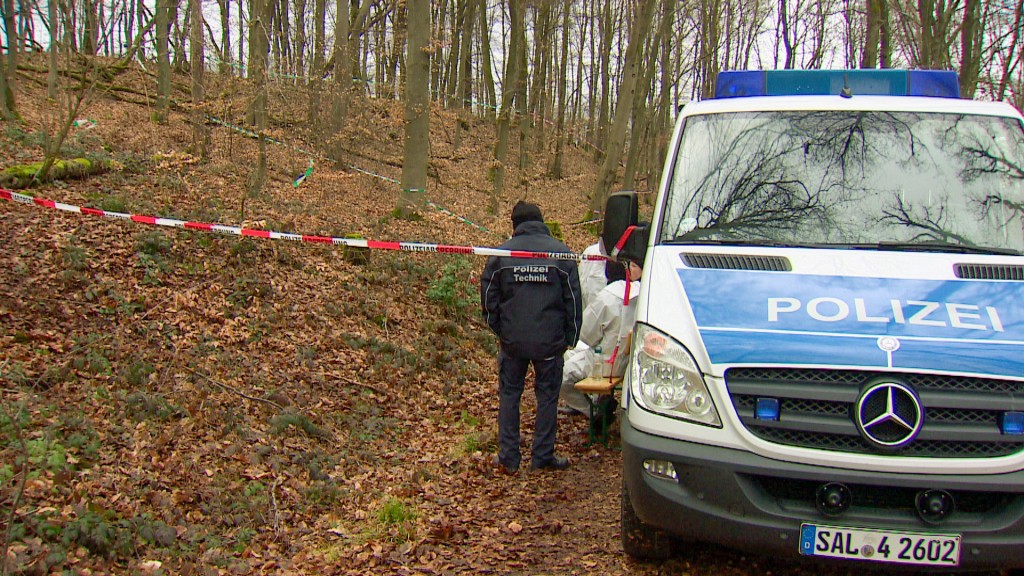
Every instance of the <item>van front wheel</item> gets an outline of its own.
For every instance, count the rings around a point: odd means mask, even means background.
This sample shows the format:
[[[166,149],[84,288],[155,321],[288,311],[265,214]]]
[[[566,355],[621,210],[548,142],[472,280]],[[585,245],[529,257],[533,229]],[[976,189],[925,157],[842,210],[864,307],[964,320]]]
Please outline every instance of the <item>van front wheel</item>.
[[[642,522],[637,516],[632,506],[626,484],[623,479],[621,494],[621,540],[624,551],[629,555],[638,559],[665,559],[670,557],[672,553],[672,538],[668,532]]]

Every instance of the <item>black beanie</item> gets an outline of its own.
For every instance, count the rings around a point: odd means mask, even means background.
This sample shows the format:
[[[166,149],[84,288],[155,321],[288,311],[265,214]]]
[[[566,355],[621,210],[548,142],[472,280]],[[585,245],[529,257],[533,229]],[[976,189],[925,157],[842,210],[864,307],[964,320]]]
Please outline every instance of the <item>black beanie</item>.
[[[544,220],[540,209],[536,204],[530,203],[520,200],[513,208],[511,215],[512,224],[514,228],[527,221],[536,221],[543,222]]]

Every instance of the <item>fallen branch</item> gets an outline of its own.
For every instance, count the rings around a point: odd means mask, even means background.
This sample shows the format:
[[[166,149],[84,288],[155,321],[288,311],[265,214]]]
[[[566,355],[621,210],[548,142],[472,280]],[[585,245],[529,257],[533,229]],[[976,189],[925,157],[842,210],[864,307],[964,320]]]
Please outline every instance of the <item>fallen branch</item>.
[[[223,390],[237,395],[245,399],[253,401],[260,402],[273,406],[279,410],[283,410],[282,406],[274,401],[249,395],[218,381],[207,375],[191,369],[186,366],[185,369],[194,375],[200,377],[217,386]]]

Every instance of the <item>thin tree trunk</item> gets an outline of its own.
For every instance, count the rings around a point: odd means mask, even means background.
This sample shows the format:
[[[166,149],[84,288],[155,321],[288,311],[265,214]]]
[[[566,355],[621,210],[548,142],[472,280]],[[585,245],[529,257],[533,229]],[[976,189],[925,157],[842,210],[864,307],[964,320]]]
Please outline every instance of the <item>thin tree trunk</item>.
[[[7,121],[16,119],[16,110],[13,92],[8,85],[7,73],[6,66],[0,58],[0,94],[4,95],[0,99],[0,118]]]
[[[239,67],[239,77],[246,77],[247,75],[245,67],[247,62],[244,56],[245,52],[246,26],[246,20],[245,13],[243,9],[243,0],[238,0],[238,8],[239,20],[238,35],[239,39],[238,50],[238,56],[237,60]]]
[[[305,22],[306,20],[306,0],[295,0],[294,6],[295,26],[295,41],[292,49],[293,53],[294,69],[294,73],[297,77],[297,83],[302,84],[306,76],[305,49],[307,43]]]
[[[249,180],[248,195],[253,198],[259,195],[265,185],[267,177],[267,162],[265,130],[266,126],[267,74],[267,57],[269,53],[268,20],[270,11],[269,0],[253,0],[251,5],[250,24],[250,51],[249,74],[256,87],[256,96],[252,107],[254,124],[259,138],[258,163]]]
[[[97,11],[99,0],[83,0],[82,8],[85,20],[82,32],[81,48],[84,53],[88,55],[92,55],[96,53],[97,47],[98,32]]]
[[[880,67],[884,69],[892,68],[892,38],[890,17],[888,3],[882,2],[881,10],[880,29],[879,43],[880,59]]]
[[[860,66],[862,68],[875,68],[878,62],[879,52],[878,48],[881,28],[882,6],[886,0],[866,0],[866,7],[865,30],[863,51]]]
[[[499,199],[504,193],[505,166],[507,162],[512,110],[517,91],[511,88],[519,84],[522,46],[525,42],[524,25],[524,11],[523,0],[509,0],[509,8],[511,17],[510,44],[503,82],[502,103],[497,119],[497,139],[491,173],[494,185],[490,199],[489,210],[491,214],[498,214]]]
[[[401,183],[402,188],[397,208],[399,215],[404,218],[422,209],[425,205],[425,194],[429,151],[430,79],[430,58],[427,49],[430,38],[430,0],[408,0],[408,30],[406,98],[404,158]]]
[[[185,39],[188,35],[187,27],[189,22],[187,17],[184,28],[181,24],[179,17],[180,4],[181,0],[173,0],[171,4],[170,20],[172,24],[172,28],[175,33],[174,40],[172,44],[173,50],[171,65],[173,70],[179,72],[185,72],[186,57],[185,56]]]
[[[232,56],[230,50],[230,15],[231,9],[230,0],[218,0],[220,15],[221,41],[221,48],[219,56],[218,68],[219,74],[226,75],[232,74],[231,63]]]
[[[486,96],[486,116],[490,118],[494,117],[493,112],[497,105],[497,99],[491,57],[490,35],[488,31],[490,30],[489,23],[487,19],[487,0],[479,0],[480,27],[481,47],[481,61],[483,81],[483,91]]]
[[[199,157],[204,160],[209,159],[210,131],[206,123],[202,108],[204,97],[204,70],[205,66],[204,37],[202,22],[203,18],[201,0],[190,0],[191,27],[190,50],[192,81],[191,87],[193,108],[193,146]]]
[[[4,86],[0,87],[7,111],[5,117],[15,113],[16,107],[14,93],[16,86],[16,78],[18,62],[18,47],[20,43],[16,26],[13,0],[3,0],[3,22],[6,33],[6,38],[8,51],[6,71],[4,75]]]
[[[430,3],[437,5],[436,18],[432,26],[434,44],[429,73],[428,94],[432,92],[435,99],[442,100],[442,96],[446,94],[446,83],[444,46],[451,44],[446,37],[447,8],[449,4],[449,0],[435,0]],[[452,46],[448,56],[449,61],[456,46]]]
[[[156,9],[156,24],[157,62],[157,108],[155,114],[156,122],[165,123],[168,118],[171,81],[171,72],[169,52],[170,14],[170,3],[174,0],[157,0]]]
[[[961,96],[965,98],[973,98],[976,91],[980,72],[983,46],[983,24],[981,20],[981,13],[982,9],[980,0],[965,0],[963,21],[960,28],[961,44],[961,58],[959,75],[960,89]]]
[[[48,96],[52,101],[58,98],[57,86],[58,74],[58,52],[60,33],[60,24],[57,13],[57,2],[52,0],[48,4],[48,14],[51,28],[50,30],[51,36],[48,54],[49,64],[47,76],[47,84]]]
[[[623,65],[622,81],[619,86],[614,120],[610,132],[605,159],[596,182],[596,187],[590,203],[590,210],[594,212],[601,210],[614,183],[618,167],[623,154],[627,127],[632,114],[641,63],[640,59],[643,53],[642,46],[647,40],[647,36],[658,0],[643,0],[637,9],[636,18],[630,36]]]
[[[624,171],[623,184],[625,190],[636,190],[637,165],[640,161],[641,140],[648,128],[648,110],[647,103],[657,62],[658,51],[656,48],[661,40],[656,36],[654,41],[649,47],[645,46],[648,50],[648,60],[639,73],[638,83],[632,105],[633,111],[632,128],[630,132],[630,142]]]
[[[1011,39],[1009,45],[1006,49],[1006,55],[1003,61],[1003,66],[1000,75],[998,85],[996,91],[996,100],[1004,100],[1010,82],[1010,78],[1015,61],[1020,44],[1022,28],[1024,28],[1024,0],[1017,0],[1014,10],[1014,15],[1011,28]]]
[[[569,43],[571,0],[563,0],[562,5],[561,43],[557,95],[558,100],[557,111],[556,138],[555,151],[550,172],[551,178],[562,179],[562,169],[564,153],[564,147],[566,142],[565,123],[567,101],[567,73],[569,57]]]
[[[535,126],[534,137],[534,149],[539,153],[544,151],[547,147],[547,131],[546,126],[551,89],[549,85],[549,74],[552,69],[552,60],[554,36],[552,20],[553,16],[551,2],[542,3],[537,20],[538,32],[535,39],[536,47],[535,72],[530,111]]]
[[[668,141],[667,134],[671,133],[671,121],[673,110],[672,94],[676,77],[673,73],[672,48],[675,43],[673,26],[676,12],[676,2],[667,1],[664,5],[661,27],[661,73],[659,99],[654,132],[655,136],[651,138],[651,149],[649,166],[653,166],[648,175],[648,182],[656,182],[659,176],[657,170],[667,151]]]
[[[458,117],[454,147],[456,150],[460,147],[463,133],[468,127],[472,108],[473,86],[472,87],[473,71],[472,44],[475,18],[476,0],[461,0],[463,12],[461,22],[459,58],[458,67],[458,87],[456,91],[456,96],[461,102],[457,104]]]
[[[600,101],[597,120],[596,132],[594,138],[595,149],[594,154],[594,162],[600,162],[604,156],[606,145],[606,136],[608,128],[611,93],[610,78],[611,53],[614,28],[612,18],[611,0],[605,0],[600,29],[601,33],[600,58],[599,66],[600,72]]]
[[[344,0],[337,4],[333,53],[332,57],[334,61],[334,95],[332,104],[331,127],[332,132],[340,131],[344,125],[347,114],[347,100],[352,84],[352,67],[350,63],[350,56],[349,3]],[[341,159],[342,153],[340,149],[335,149],[332,153],[336,161]]]
[[[326,0],[314,0],[314,33],[312,59],[312,66],[309,85],[310,93],[310,98],[307,116],[307,122],[311,128],[318,142],[323,136],[323,126],[321,108],[323,86],[326,34],[325,30],[326,8]]]

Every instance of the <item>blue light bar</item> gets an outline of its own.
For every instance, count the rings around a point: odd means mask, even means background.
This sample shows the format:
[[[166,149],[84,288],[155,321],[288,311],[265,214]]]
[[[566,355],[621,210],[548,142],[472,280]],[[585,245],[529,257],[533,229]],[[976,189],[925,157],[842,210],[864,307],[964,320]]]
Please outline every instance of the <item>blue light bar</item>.
[[[810,95],[841,95],[855,97],[860,95],[922,96],[952,98],[959,98],[959,81],[956,73],[951,71],[928,70],[856,69],[852,70],[805,70],[731,71],[719,72],[716,82],[715,98],[725,98],[755,96]]]
[[[776,421],[780,420],[780,403],[778,399],[774,398],[757,398],[755,410],[755,418],[759,420]]]
[[[1001,432],[1005,435],[1020,435],[1024,434],[1024,412],[1006,412],[1001,415],[1000,422]]]

